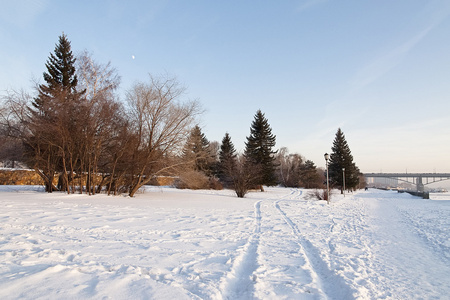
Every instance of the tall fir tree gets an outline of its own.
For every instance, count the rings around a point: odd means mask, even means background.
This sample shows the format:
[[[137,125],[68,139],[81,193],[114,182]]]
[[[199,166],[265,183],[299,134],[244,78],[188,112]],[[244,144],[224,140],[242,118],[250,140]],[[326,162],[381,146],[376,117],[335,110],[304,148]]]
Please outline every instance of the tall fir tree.
[[[197,124],[192,130],[183,150],[184,159],[188,161],[192,161],[194,170],[202,172],[209,176],[211,175],[212,167],[214,163],[214,158],[210,150],[210,143]]]
[[[219,152],[218,175],[222,183],[226,186],[231,186],[233,182],[232,177],[236,171],[236,164],[237,156],[235,148],[228,133],[226,133],[222,141]]]
[[[63,102],[78,100],[78,98],[82,93],[77,92],[76,88],[78,83],[75,66],[76,58],[72,55],[71,44],[64,32],[59,38],[59,42],[55,47],[54,53],[50,53],[50,55],[45,66],[48,71],[43,73],[43,77],[46,83],[38,85],[38,97],[34,99],[33,106],[42,113],[48,112],[49,110],[53,110],[51,106],[56,105],[55,100],[61,104],[67,104]]]
[[[268,121],[260,110],[258,110],[251,125],[250,131],[250,135],[247,139],[246,146],[244,153],[248,167],[259,171],[259,176],[255,180],[263,192],[262,185],[272,186],[277,184],[277,181],[275,171],[275,155],[277,151],[272,150],[276,142],[276,136],[272,134],[272,130]]]
[[[46,84],[40,84],[37,89],[38,93],[37,97],[33,100],[29,108],[31,113],[30,128],[31,136],[25,146],[26,152],[30,162],[43,179],[46,187],[46,191],[51,192],[59,189],[53,185],[53,179],[56,172],[66,173],[66,158],[68,144],[73,143],[72,137],[76,135],[77,126],[83,122],[83,114],[78,112],[80,98],[84,92],[78,92],[76,88],[78,83],[74,65],[76,60],[73,56],[71,49],[71,45],[66,35],[62,34],[59,38],[59,42],[55,47],[54,53],[50,53],[46,66],[47,72],[42,73]],[[61,184],[60,190],[67,187],[67,183],[63,188]]]
[[[354,189],[358,186],[359,182],[359,170],[353,161],[353,157],[352,155],[344,134],[339,127],[334,140],[328,166],[329,170],[329,179],[332,186],[335,186],[340,188],[343,194],[344,182],[343,178],[345,173],[345,185],[346,189]]]
[[[300,181],[302,185],[306,188],[317,188],[321,187],[322,184],[320,180],[319,174],[315,165],[313,161],[309,160],[306,160],[305,162],[300,165]]]

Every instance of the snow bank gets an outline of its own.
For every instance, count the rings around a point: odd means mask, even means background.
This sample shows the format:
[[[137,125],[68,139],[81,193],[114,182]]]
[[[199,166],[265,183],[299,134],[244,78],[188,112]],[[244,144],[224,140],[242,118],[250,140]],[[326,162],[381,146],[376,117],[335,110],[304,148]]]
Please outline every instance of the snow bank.
[[[450,194],[438,195],[439,201],[416,198],[407,194],[373,190],[343,196],[336,193],[330,205],[322,201],[307,200],[307,191],[294,189],[270,188],[264,193],[250,193],[247,198],[237,199],[232,191],[195,191],[166,188],[151,188],[133,198],[123,197],[68,195],[59,193],[45,194],[40,187],[1,186],[0,191],[0,299],[257,299],[443,299],[450,294],[448,279],[450,275]]]

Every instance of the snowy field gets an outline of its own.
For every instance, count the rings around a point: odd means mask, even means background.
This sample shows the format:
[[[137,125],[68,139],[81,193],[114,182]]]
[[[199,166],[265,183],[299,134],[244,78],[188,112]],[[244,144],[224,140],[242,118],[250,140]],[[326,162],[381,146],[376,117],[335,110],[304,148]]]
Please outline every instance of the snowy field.
[[[369,190],[343,196],[335,192],[331,203],[308,200],[307,191],[298,189],[268,188],[266,193],[255,192],[242,199],[235,198],[233,191],[194,191],[152,187],[132,198],[122,196],[47,194],[37,187],[1,186],[0,194],[0,299],[295,299],[450,299],[450,194],[432,194],[430,201],[390,191]]]

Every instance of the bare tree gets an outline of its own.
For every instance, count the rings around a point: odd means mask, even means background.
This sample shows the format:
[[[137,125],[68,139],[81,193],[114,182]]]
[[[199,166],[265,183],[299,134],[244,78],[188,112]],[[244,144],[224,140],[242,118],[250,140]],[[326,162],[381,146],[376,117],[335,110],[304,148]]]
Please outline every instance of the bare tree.
[[[84,89],[84,101],[79,109],[84,122],[79,122],[77,141],[77,153],[75,162],[79,162],[77,168],[86,174],[86,190],[90,195],[100,191],[107,178],[112,178],[110,173],[107,174],[107,170],[106,166],[112,164],[117,158],[110,157],[113,161],[109,161],[105,156],[107,148],[117,148],[112,145],[113,142],[119,142],[115,137],[117,134],[117,127],[124,125],[125,121],[122,116],[123,108],[116,99],[115,92],[120,83],[120,78],[114,68],[108,63],[103,65],[96,62],[88,52],[84,51],[77,59],[77,70],[78,84],[80,88]],[[102,180],[98,181],[98,173],[103,173]],[[124,153],[122,151],[115,149],[119,153]]]
[[[19,165],[21,165],[20,163],[23,159],[23,149],[21,141],[4,135],[3,131],[0,135],[0,162],[3,162],[3,167],[15,168]]]
[[[98,97],[102,95],[104,99],[106,94],[110,98],[114,97],[114,92],[120,83],[120,77],[118,74],[116,69],[112,67],[110,62],[103,64],[98,63],[92,58],[92,54],[85,50],[81,54],[77,56],[76,70],[78,81],[78,86],[85,90],[86,99],[93,104]]]
[[[49,121],[53,116],[55,109],[49,112],[46,116],[37,114],[33,115],[33,111],[30,109],[33,99],[29,94],[22,90],[20,91],[7,91],[7,93],[3,98],[3,103],[0,117],[0,121],[6,135],[11,138],[22,141],[24,147],[25,161],[30,167],[35,168],[37,172],[43,180],[47,191],[50,192],[57,189],[53,184],[54,175],[58,166],[59,158],[56,154],[59,149],[55,146],[56,142],[55,134],[52,133],[55,129],[54,123]],[[39,118],[41,126],[35,121]],[[37,116],[34,120],[32,116]]]
[[[282,147],[279,151],[276,156],[277,169],[278,179],[280,183],[286,187],[299,187],[300,179],[300,170],[303,160],[300,154],[295,153],[291,155],[286,147]]]
[[[16,103],[20,97],[20,93],[7,92],[7,96],[3,97],[0,102],[0,161],[2,161],[4,166],[14,168],[17,162],[23,162],[23,145],[20,138],[21,136],[20,119],[21,109],[19,106],[23,101]],[[16,112],[11,108],[19,109]],[[16,117],[16,113],[20,114]]]
[[[128,113],[130,120],[131,131],[135,132],[136,138],[132,146],[131,157],[128,173],[129,195],[133,196],[137,190],[161,172],[170,170],[183,163],[172,158],[179,154],[194,121],[197,115],[201,113],[199,104],[195,101],[181,102],[181,97],[185,90],[175,78],[150,76],[150,83],[136,83],[127,95]]]
[[[249,163],[244,155],[238,155],[236,163],[233,169],[231,174],[227,174],[232,178],[233,183],[233,187],[236,193],[238,198],[244,198],[250,189],[255,188],[259,185],[260,179],[260,175],[262,168]]]
[[[32,97],[28,93],[23,90],[17,91],[8,90],[2,98],[2,102],[0,110],[0,124],[2,127],[2,134],[9,137],[14,138],[21,140],[25,139],[30,133],[27,127],[27,123],[29,119],[30,115],[28,107],[31,101]]]

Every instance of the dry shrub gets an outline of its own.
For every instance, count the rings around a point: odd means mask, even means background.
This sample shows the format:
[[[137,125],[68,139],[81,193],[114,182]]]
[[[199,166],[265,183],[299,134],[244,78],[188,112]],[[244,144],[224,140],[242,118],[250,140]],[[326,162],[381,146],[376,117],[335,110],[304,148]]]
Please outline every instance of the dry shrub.
[[[150,185],[159,186],[169,186],[173,185],[176,178],[172,176],[155,176],[157,177],[153,177],[148,184]]]
[[[223,189],[223,185],[222,184],[219,180],[219,179],[212,177],[210,177],[209,180],[209,188],[215,190],[221,190]]]
[[[323,200],[327,201],[329,200],[328,197],[327,189],[316,189],[310,192],[309,191],[308,198],[310,199],[319,200]],[[331,191],[330,193],[330,199],[331,197]]]
[[[209,189],[210,184],[209,179],[204,173],[191,170],[193,171],[187,171],[181,174],[180,175],[178,179],[174,182],[175,187],[181,189]]]

